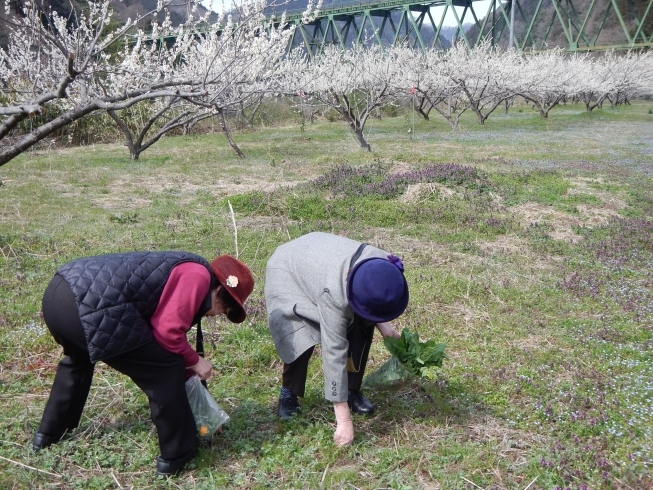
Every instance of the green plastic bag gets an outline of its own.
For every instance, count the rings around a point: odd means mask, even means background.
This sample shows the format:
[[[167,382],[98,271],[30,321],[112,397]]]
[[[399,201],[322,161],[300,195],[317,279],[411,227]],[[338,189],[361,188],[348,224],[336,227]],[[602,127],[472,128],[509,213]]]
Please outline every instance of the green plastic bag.
[[[363,389],[370,389],[380,391],[390,391],[399,389],[418,377],[412,373],[401,364],[396,357],[393,356],[380,367],[364,379],[362,386]]]
[[[384,340],[384,344],[393,356],[387,362],[364,380],[362,387],[366,389],[396,389],[416,379],[421,378],[433,379],[435,377],[434,368],[441,367],[446,356],[444,352],[447,344],[437,343],[432,340],[420,343],[418,333],[411,333],[408,329],[404,329],[399,340],[388,336]]]

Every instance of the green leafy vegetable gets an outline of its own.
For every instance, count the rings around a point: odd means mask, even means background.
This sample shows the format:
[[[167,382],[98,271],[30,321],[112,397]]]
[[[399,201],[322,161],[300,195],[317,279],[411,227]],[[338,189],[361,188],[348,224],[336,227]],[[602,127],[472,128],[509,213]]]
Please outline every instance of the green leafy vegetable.
[[[446,357],[444,352],[446,344],[436,342],[432,340],[424,342],[419,342],[419,335],[408,330],[404,329],[399,340],[389,337],[384,338],[384,343],[386,347],[390,352],[401,364],[405,368],[413,374],[418,376],[432,378],[431,367],[441,367],[443,361]]]

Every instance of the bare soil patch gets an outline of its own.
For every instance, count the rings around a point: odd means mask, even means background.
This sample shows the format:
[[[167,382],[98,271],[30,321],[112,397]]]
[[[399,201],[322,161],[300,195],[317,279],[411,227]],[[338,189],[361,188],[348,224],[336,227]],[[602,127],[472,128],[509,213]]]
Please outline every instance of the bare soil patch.
[[[546,223],[553,226],[554,230],[550,234],[551,238],[562,240],[572,243],[582,240],[582,237],[577,234],[573,231],[572,227],[581,225],[583,222],[580,217],[573,216],[555,209],[555,208],[537,203],[528,202],[511,208],[525,228],[531,225]]]
[[[573,231],[573,227],[580,226],[592,227],[605,226],[611,217],[619,215],[619,211],[627,206],[625,200],[620,196],[592,187],[592,184],[605,184],[602,178],[593,179],[577,177],[569,181],[572,186],[567,191],[568,195],[588,194],[596,197],[601,201],[601,205],[577,205],[578,215],[573,215],[557,210],[553,207],[535,203],[525,203],[512,208],[524,227],[534,224],[548,223],[555,229],[548,235],[552,238],[575,244],[583,238]]]
[[[543,252],[534,253],[524,238],[511,234],[509,235],[499,235],[494,241],[478,242],[477,244],[486,257],[493,258],[508,257],[511,264],[522,264],[527,263],[527,269],[531,271],[545,272],[557,267],[562,259],[561,257],[542,253]],[[522,282],[527,277],[523,273],[518,277],[515,272],[517,266],[511,267],[506,267],[504,263],[497,271],[497,275],[493,280],[516,282],[514,281]]]
[[[500,254],[522,254],[529,247],[523,238],[510,234],[512,235],[499,235],[494,241],[482,242],[478,244],[482,251],[491,255]]]
[[[545,346],[550,346],[551,344],[548,338],[542,336],[532,335],[525,338],[516,339],[512,342],[513,346],[519,349],[526,351],[533,351],[545,349]]]
[[[589,178],[578,177],[568,180],[572,186],[567,193],[572,194],[589,194],[595,196],[600,199],[605,208],[615,210],[619,210],[626,207],[626,202],[621,196],[612,194],[612,193],[592,187],[592,184],[606,184],[605,180],[601,177],[593,179]]]
[[[401,203],[414,204],[427,199],[434,195],[438,195],[440,199],[446,199],[459,194],[457,192],[439,183],[416,183],[408,186],[404,194],[398,198]]]
[[[136,209],[148,206],[151,202],[147,195],[157,195],[168,192],[177,195],[181,203],[192,201],[199,192],[203,192],[220,199],[232,195],[256,191],[269,192],[282,187],[296,185],[299,181],[285,181],[277,180],[271,181],[264,178],[249,177],[245,178],[237,177],[229,177],[219,178],[211,182],[200,179],[196,180],[183,176],[161,173],[156,175],[140,176],[136,179],[116,179],[107,186],[109,193],[101,194],[93,198],[93,202],[97,205],[108,209]]]
[[[508,427],[496,418],[489,416],[475,415],[463,424],[448,423],[444,425],[427,427],[423,424],[410,421],[405,422],[402,431],[405,437],[414,441],[418,441],[427,453],[437,452],[439,446],[450,444],[452,437],[460,444],[474,444],[478,447],[484,448],[496,455],[498,459],[503,460],[503,464],[497,464],[491,471],[494,475],[495,484],[488,488],[502,489],[510,487],[502,485],[501,481],[511,481],[503,468],[513,468],[526,465],[532,457],[532,448],[541,446],[547,442],[543,436]],[[440,488],[439,482],[433,480],[428,471],[424,471],[421,475],[428,488]],[[474,479],[474,474],[471,472],[465,476],[470,481]],[[524,478],[521,483],[524,488],[530,483]],[[388,440],[388,445],[395,442]]]
[[[393,163],[393,165],[389,171],[390,174],[397,174],[404,173],[408,172],[412,170],[411,164],[407,162],[397,161]]]
[[[592,187],[592,184],[605,184],[604,179],[601,177],[594,179],[578,177],[568,180],[572,186],[568,191],[568,195],[574,195],[585,194],[597,197],[601,202],[601,206],[583,205],[578,205],[577,207],[581,215],[585,217],[585,225],[590,227],[603,226],[608,222],[611,217],[618,216],[620,210],[624,209],[627,205],[625,201],[621,196],[612,194],[612,193]]]

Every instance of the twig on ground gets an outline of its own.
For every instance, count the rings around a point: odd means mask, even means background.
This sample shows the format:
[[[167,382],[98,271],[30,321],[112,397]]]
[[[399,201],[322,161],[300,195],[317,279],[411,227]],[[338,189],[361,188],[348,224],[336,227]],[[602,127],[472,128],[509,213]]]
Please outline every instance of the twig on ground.
[[[614,477],[616,481],[622,485],[626,488],[631,489],[629,490],[634,490],[633,487],[630,486],[621,481],[619,478],[615,477]]]
[[[324,471],[322,476],[321,481],[320,483],[323,484],[325,480],[326,475],[329,467],[329,464],[327,464]]]
[[[112,470],[111,475],[111,476],[115,482],[117,484],[118,488],[122,489],[123,488],[122,484],[118,481],[115,475]]]
[[[469,278],[467,282],[467,290],[465,296],[465,297],[468,301],[470,299],[469,296],[471,286],[471,282],[473,278],[473,266],[470,271]]]
[[[461,476],[462,479],[471,484],[475,487],[480,489],[482,490],[486,490],[481,487],[473,482],[464,477]]]
[[[236,253],[236,259],[240,258],[239,257],[238,242],[237,231],[237,227],[235,219],[235,217],[232,205],[230,201],[228,199],[228,204],[230,211],[231,216],[234,229],[234,237]]]
[[[0,456],[0,459],[4,460],[19,466],[35,471],[41,473],[47,474],[51,476],[53,476],[57,478],[61,478],[63,476],[58,474],[57,474],[35,468],[16,461]]]
[[[539,475],[538,474],[524,489],[524,490],[528,490],[535,482],[539,477]]]
[[[145,450],[145,447],[137,442],[136,441],[125,434],[124,433],[121,435],[133,443],[140,448],[140,449]]]

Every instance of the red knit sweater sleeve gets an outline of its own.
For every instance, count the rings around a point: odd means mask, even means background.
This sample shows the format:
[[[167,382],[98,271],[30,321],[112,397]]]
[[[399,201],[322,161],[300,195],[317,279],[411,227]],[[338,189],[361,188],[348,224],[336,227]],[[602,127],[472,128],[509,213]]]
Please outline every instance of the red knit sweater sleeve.
[[[191,323],[201,304],[209,291],[211,278],[208,270],[200,264],[192,262],[184,262],[174,267],[164,288],[156,310],[151,319],[151,323],[156,341],[167,350],[183,356],[187,368],[199,363],[199,356],[189,344],[186,335],[191,327]]]

